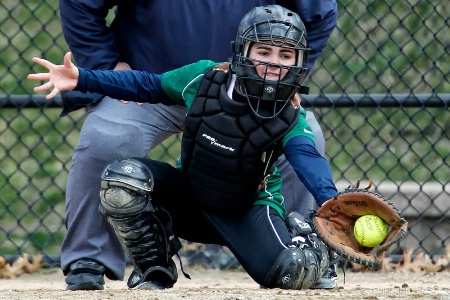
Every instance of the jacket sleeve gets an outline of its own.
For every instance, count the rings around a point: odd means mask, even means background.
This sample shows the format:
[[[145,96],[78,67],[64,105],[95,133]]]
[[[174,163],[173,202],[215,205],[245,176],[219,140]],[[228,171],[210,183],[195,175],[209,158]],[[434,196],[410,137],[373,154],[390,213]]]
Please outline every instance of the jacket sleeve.
[[[137,102],[160,103],[171,105],[175,104],[173,100],[165,93],[161,85],[161,81],[162,75],[155,74],[143,71],[129,70],[120,71],[106,70],[92,70],[79,68],[79,74],[78,83],[75,90],[82,92],[93,92],[102,94],[117,99],[132,99]]]
[[[113,69],[119,61],[119,55],[115,43],[114,37],[106,23],[106,18],[110,9],[115,6],[115,1],[107,0],[59,0],[62,27],[64,36],[78,66],[91,69]]]
[[[116,48],[114,37],[106,23],[106,17],[110,9],[116,5],[115,1],[107,0],[60,0],[59,2],[61,19],[63,32],[65,39],[74,57],[76,64],[81,67],[93,69],[113,69],[119,61],[119,55]],[[91,104],[99,102],[105,96],[97,93],[83,93],[75,91],[60,92],[63,105],[63,109],[60,115],[62,117],[76,110]]]
[[[311,70],[316,60],[323,52],[330,36],[336,26],[338,17],[337,4],[335,0],[318,0],[314,1],[304,0],[285,0],[283,1],[277,1],[277,4],[281,5],[299,14],[305,25],[307,36],[308,45],[311,49],[308,59],[307,64],[308,69]]]
[[[314,197],[318,205],[321,206],[324,202],[337,194],[337,190],[333,181],[331,167],[326,159],[318,153],[312,140],[305,136],[297,136],[289,140],[284,147],[284,153],[287,159],[300,179],[311,193]]]

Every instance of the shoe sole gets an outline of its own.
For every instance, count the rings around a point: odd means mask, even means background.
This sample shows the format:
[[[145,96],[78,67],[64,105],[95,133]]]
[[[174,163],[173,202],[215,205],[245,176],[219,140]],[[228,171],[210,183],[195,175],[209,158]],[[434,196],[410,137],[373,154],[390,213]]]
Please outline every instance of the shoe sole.
[[[137,285],[136,289],[147,290],[160,290],[167,289],[172,287],[172,285],[166,285],[155,282],[148,281],[150,282],[143,282],[138,285]]]
[[[311,285],[310,289],[327,289],[329,290],[338,288],[338,283],[337,279],[322,278],[312,286]]]
[[[76,291],[77,290],[103,290],[104,288],[104,286],[103,285],[91,282],[89,283],[83,283],[67,286],[66,290]]]

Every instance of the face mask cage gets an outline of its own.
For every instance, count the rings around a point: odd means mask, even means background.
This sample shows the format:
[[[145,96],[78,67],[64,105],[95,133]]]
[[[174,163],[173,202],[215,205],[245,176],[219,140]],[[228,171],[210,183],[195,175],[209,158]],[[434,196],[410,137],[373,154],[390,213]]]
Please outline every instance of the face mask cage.
[[[285,22],[277,20],[267,20],[263,22],[256,23],[245,31],[239,38],[241,39],[240,44],[243,45],[239,54],[243,56],[248,56],[250,44],[257,43],[289,49],[297,51],[296,66],[303,67],[306,65],[306,57],[303,55],[308,53],[310,49],[305,47],[306,41],[306,36],[304,31],[296,27],[289,22]]]
[[[245,57],[240,57],[239,61],[237,64],[243,72],[237,77],[237,84],[236,91],[246,98],[253,112],[258,116],[262,118],[271,118],[277,116],[289,103],[300,86],[296,81],[299,81],[305,70],[301,67],[280,65],[252,59]],[[264,77],[257,76],[256,66],[264,66],[266,69],[265,74],[268,74],[267,69],[275,67],[287,71],[283,79],[281,77],[283,72],[279,72],[278,80],[268,80]],[[288,76],[292,79],[287,80]]]
[[[286,106],[300,87],[306,76],[306,60],[309,49],[304,46],[306,43],[306,37],[303,30],[301,30],[289,23],[271,19],[260,23],[256,23],[245,31],[237,40],[237,48],[241,51],[235,51],[232,64],[232,70],[237,76],[237,80],[236,91],[246,98],[253,112],[258,116],[264,118],[272,118],[278,115]],[[264,44],[288,49],[292,49],[296,51],[296,62],[294,66],[290,66],[275,64],[248,58],[250,47],[255,43]],[[283,78],[279,77],[276,81],[260,77],[255,70],[256,65],[264,65],[268,68],[273,66],[278,68],[287,70],[286,74]]]

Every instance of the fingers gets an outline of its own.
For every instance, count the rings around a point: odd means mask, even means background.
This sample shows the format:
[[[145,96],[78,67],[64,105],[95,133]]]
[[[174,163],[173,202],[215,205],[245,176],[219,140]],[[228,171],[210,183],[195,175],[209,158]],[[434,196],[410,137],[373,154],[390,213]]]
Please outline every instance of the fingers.
[[[49,61],[41,58],[35,57],[34,58],[33,56],[32,61],[48,69],[49,69],[55,64],[53,64]]]
[[[33,56],[32,61],[48,69],[50,71],[47,73],[42,73],[30,74],[26,77],[31,80],[37,80],[44,81],[48,80],[48,82],[34,88],[34,92],[40,92],[50,90],[52,87],[53,89],[46,97],[47,100],[53,98],[60,93],[60,90],[54,86],[54,84],[51,80],[50,73],[55,72],[58,70],[56,65],[47,60]],[[71,53],[67,52],[64,57],[64,66],[68,68],[72,68],[71,57]],[[55,75],[64,76],[57,73]]]
[[[71,52],[67,52],[64,56],[64,63],[65,67],[70,68],[72,66],[71,57]]]
[[[50,78],[50,73],[39,73],[35,74],[29,74],[27,77],[28,79],[33,80],[49,80]]]
[[[131,68],[128,64],[123,62],[119,62],[114,69],[115,70],[131,70]]]
[[[50,99],[53,98],[58,95],[59,91],[60,93],[59,89],[55,88],[54,88],[51,93],[46,96],[46,99]]]
[[[48,90],[52,88],[53,87],[53,83],[52,82],[48,82],[44,84],[36,87],[32,90],[34,90],[34,92],[39,92]],[[46,97],[46,99],[50,99],[55,97],[60,91],[59,89],[55,87]]]
[[[128,104],[130,101],[122,100],[118,100],[124,104]],[[144,102],[135,102],[136,104],[140,106],[144,104]]]
[[[48,82],[44,84],[36,87],[33,89],[35,92],[39,92],[48,90],[53,87],[53,83],[52,82]]]

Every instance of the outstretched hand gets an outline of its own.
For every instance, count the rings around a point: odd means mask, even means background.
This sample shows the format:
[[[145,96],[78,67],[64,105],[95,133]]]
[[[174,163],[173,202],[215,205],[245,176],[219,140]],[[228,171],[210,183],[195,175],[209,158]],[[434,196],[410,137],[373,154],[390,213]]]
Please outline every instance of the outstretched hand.
[[[41,58],[33,57],[32,61],[48,69],[48,73],[42,73],[30,74],[26,77],[31,80],[48,80],[48,82],[34,88],[34,92],[39,92],[48,90],[53,89],[46,97],[46,99],[50,99],[54,97],[61,91],[65,91],[72,90],[76,87],[78,82],[79,72],[78,68],[71,62],[71,53],[67,52],[64,56],[64,65],[56,65],[47,60]]]

